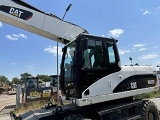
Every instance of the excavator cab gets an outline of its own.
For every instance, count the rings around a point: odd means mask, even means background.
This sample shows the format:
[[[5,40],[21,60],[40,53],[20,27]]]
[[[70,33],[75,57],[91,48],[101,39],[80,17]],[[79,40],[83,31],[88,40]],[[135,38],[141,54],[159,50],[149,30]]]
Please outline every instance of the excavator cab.
[[[63,54],[61,66],[61,75],[60,75],[62,91],[66,96],[66,98],[77,98],[77,99],[82,97],[82,92],[84,92],[85,91],[85,94],[89,94],[89,91],[86,91],[85,90],[91,85],[103,77],[115,72],[120,71],[121,67],[120,66],[120,60],[119,55],[116,44],[117,40],[110,38],[106,38],[100,37],[84,34],[80,34],[75,41],[72,42],[66,45],[63,49]]]

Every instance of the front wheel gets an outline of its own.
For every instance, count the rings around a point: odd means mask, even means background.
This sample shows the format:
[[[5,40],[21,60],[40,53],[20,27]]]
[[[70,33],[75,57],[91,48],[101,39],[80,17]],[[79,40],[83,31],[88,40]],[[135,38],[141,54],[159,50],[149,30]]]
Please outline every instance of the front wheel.
[[[143,101],[142,106],[142,120],[159,120],[159,112],[157,108],[157,107],[154,102],[148,100],[144,100],[146,101]]]

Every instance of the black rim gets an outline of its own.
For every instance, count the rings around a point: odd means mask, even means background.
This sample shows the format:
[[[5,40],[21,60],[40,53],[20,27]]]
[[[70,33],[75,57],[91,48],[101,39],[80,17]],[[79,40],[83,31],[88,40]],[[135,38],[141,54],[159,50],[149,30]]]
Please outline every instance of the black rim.
[[[149,112],[148,116],[149,120],[156,120],[154,119],[155,117],[155,116],[153,112]]]

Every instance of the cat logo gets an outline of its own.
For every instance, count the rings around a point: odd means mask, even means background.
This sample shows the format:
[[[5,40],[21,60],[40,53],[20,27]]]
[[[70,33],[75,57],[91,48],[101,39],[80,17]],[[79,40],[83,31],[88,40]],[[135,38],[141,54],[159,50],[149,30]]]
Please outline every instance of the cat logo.
[[[19,10],[14,8],[10,8],[9,14],[10,13],[12,15],[16,16],[17,17],[21,17],[21,15],[23,12]]]
[[[137,88],[137,82],[132,82],[130,83],[131,89],[133,89]]]
[[[32,12],[24,10],[24,9],[17,8],[9,6],[1,5],[0,7],[0,11],[2,11],[6,13],[19,18],[25,20],[30,20],[28,19],[32,18],[33,14]]]

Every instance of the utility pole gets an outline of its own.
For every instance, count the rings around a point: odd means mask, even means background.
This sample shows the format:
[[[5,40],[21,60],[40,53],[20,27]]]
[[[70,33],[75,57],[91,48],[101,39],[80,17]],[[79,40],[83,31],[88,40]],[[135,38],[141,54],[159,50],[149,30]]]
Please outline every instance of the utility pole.
[[[57,43],[57,101],[59,101],[59,74],[58,63],[59,65],[58,58],[58,41]],[[66,9],[65,13],[62,19],[63,21],[66,14],[69,10],[72,5],[73,4],[69,4],[67,8]]]

